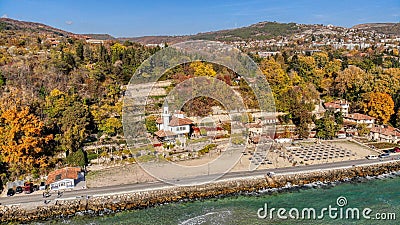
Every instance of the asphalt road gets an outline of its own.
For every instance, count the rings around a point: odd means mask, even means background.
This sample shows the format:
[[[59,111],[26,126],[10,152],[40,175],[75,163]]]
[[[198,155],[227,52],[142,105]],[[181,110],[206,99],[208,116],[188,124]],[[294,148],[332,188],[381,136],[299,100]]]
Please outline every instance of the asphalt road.
[[[289,167],[283,168],[269,169],[250,171],[231,172],[223,175],[207,175],[182,179],[182,180],[178,182],[186,185],[190,185],[203,183],[209,180],[209,176],[221,177],[217,180],[222,180],[236,178],[243,178],[253,176],[265,175],[268,172],[274,172],[275,174],[296,173],[302,172],[333,169],[336,168],[348,167],[381,163],[391,161],[391,158],[387,158],[382,160],[371,160],[365,159],[346,161],[313,165]],[[86,196],[105,195],[109,195],[118,193],[131,192],[150,189],[170,187],[173,185],[159,181],[154,182],[111,186],[110,186],[76,190],[69,191],[65,191],[60,198],[62,199],[71,198],[85,198]],[[11,197],[0,197],[0,204],[5,205],[20,204],[38,202],[43,202],[45,198],[40,194],[18,194]],[[57,193],[53,192],[51,196],[45,199],[54,201],[57,197]]]

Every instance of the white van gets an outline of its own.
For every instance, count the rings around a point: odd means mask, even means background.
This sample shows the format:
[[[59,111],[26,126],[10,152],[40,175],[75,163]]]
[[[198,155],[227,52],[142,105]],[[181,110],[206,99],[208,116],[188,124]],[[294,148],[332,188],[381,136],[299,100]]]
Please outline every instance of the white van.
[[[371,160],[374,159],[378,159],[378,156],[374,155],[369,155],[368,154],[367,159]]]

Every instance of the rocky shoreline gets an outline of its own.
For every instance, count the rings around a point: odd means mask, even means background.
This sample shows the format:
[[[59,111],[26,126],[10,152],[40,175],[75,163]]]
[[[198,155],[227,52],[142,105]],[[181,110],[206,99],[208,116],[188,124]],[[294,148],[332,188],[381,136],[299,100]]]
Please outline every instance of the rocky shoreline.
[[[99,216],[125,210],[142,209],[162,204],[183,201],[191,201],[210,198],[216,198],[234,195],[247,194],[252,194],[290,190],[294,188],[306,188],[322,186],[339,182],[353,181],[362,178],[393,176],[400,175],[400,161],[386,163],[366,166],[360,166],[343,169],[338,169],[304,173],[260,177],[222,181],[213,183],[193,186],[175,187],[157,190],[142,191],[131,193],[97,197],[58,201],[55,205],[41,206],[31,210],[15,207],[2,207],[0,210],[0,223],[12,222],[23,223],[35,221],[42,221],[59,218],[65,218],[77,215],[86,215]]]

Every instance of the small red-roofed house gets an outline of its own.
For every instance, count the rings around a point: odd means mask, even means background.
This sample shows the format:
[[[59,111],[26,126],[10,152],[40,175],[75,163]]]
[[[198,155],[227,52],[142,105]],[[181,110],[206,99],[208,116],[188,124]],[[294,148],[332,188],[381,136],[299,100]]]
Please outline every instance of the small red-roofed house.
[[[359,124],[366,124],[368,128],[372,128],[374,123],[375,123],[375,118],[364,114],[356,113],[351,113],[353,114],[349,114],[345,116],[344,115],[344,120],[348,122],[348,123]]]
[[[369,138],[370,140],[382,142],[399,143],[400,143],[400,130],[391,126],[387,125],[377,125],[373,127],[372,127],[370,131]]]
[[[84,179],[84,174],[85,173],[81,172],[81,168],[75,167],[66,167],[64,168],[55,170],[49,173],[46,182],[47,185],[49,185],[50,190],[71,189],[75,187],[75,186],[79,181]]]
[[[324,105],[325,109],[331,111],[335,113],[337,112],[341,112],[343,116],[347,116],[349,111],[349,103],[345,100],[336,100],[338,101],[328,102],[324,103]]]

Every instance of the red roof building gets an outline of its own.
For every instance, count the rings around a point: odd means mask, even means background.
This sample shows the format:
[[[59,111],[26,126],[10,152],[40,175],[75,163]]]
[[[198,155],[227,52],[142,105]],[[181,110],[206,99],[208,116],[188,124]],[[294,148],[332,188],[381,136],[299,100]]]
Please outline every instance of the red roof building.
[[[345,100],[338,100],[336,101],[324,103],[324,107],[328,110],[335,112],[341,112],[345,117],[348,113],[349,109],[349,103]]]
[[[369,135],[370,140],[378,141],[382,142],[399,143],[400,143],[400,130],[388,125],[379,125],[372,127],[370,131],[370,137]]]
[[[169,121],[169,126],[180,126],[193,124],[193,121],[187,118],[180,118],[173,116],[172,115],[170,122]],[[157,124],[162,124],[163,122],[162,118],[160,117],[158,117],[156,121]]]
[[[344,117],[345,122],[346,122],[350,124],[367,124],[367,127],[372,128],[372,127],[375,122],[375,118],[364,114],[356,113],[351,113],[353,114],[349,114],[345,116]]]
[[[57,190],[61,189],[74,188],[77,181],[81,178],[83,178],[83,173],[81,173],[81,168],[75,167],[64,167],[66,168],[58,169],[49,173],[46,182],[47,185],[49,185],[51,190]]]
[[[165,101],[163,107],[163,111],[161,115],[161,116],[156,119],[157,126],[159,130],[158,131],[154,133],[157,137],[163,141],[170,140],[168,141],[172,141],[176,138],[179,137],[183,137],[183,135],[189,134],[191,130],[190,128],[193,124],[193,121],[189,119],[184,117],[184,113],[180,111],[175,111],[175,113],[173,114],[169,113],[169,109],[167,101]]]
[[[154,133],[157,137],[163,138],[168,137],[176,136],[176,133],[170,131],[158,130],[158,131]]]

